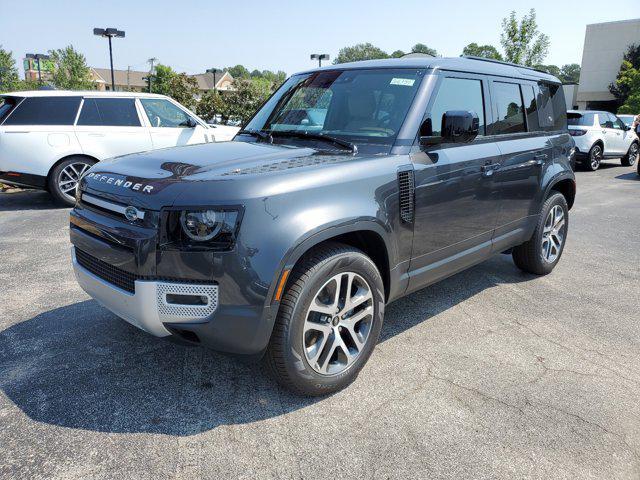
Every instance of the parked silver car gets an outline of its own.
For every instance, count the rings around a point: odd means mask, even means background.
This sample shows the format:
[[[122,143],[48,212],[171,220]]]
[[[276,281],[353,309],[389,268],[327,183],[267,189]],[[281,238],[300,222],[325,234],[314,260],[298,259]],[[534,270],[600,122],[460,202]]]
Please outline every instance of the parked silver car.
[[[631,166],[636,162],[639,150],[639,138],[622,120],[612,113],[601,111],[581,111],[573,110],[568,112],[568,128],[575,142],[577,161],[582,163],[588,169],[594,171],[598,169],[602,160],[620,158],[622,165]]]

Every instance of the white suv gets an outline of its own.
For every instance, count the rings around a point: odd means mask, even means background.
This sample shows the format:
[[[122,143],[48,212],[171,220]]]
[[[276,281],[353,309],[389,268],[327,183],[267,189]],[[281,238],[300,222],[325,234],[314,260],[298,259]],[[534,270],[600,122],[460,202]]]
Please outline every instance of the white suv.
[[[632,166],[638,158],[639,142],[638,137],[625,123],[612,113],[600,111],[580,111],[572,110],[567,112],[569,132],[575,140],[577,160],[590,170],[594,171],[598,169],[602,160],[606,159],[621,158],[622,165]]]
[[[0,183],[47,189],[57,201],[73,206],[76,185],[79,178],[93,163],[110,157],[168,147],[231,140],[239,128],[220,126],[211,127],[190,111],[170,98],[161,95],[119,92],[34,91],[0,94]]]

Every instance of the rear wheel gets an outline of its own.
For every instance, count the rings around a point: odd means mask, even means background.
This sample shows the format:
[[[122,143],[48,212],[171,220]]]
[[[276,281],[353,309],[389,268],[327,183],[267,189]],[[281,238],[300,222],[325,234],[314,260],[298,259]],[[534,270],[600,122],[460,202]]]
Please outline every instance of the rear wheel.
[[[586,168],[592,171],[596,171],[599,167],[603,157],[603,150],[600,144],[596,144],[590,149],[587,160],[585,163]]]
[[[633,166],[637,160],[639,151],[639,146],[637,142],[631,144],[627,153],[621,160],[622,166]]]
[[[84,173],[96,162],[85,157],[70,157],[57,165],[50,174],[48,180],[49,191],[57,203],[68,206],[73,206],[75,203],[75,193],[77,184]]]
[[[378,339],[384,316],[384,296],[382,279],[374,263],[360,250],[341,244],[328,244],[315,249],[304,257],[295,268],[281,303],[270,343],[265,358],[267,366],[278,382],[290,390],[303,395],[324,395],[341,389],[353,382],[373,351]]]
[[[560,193],[554,192],[544,203],[534,234],[530,240],[514,248],[512,253],[515,264],[524,271],[540,275],[544,275],[550,273],[560,260],[566,241],[568,229],[568,207],[565,197]]]

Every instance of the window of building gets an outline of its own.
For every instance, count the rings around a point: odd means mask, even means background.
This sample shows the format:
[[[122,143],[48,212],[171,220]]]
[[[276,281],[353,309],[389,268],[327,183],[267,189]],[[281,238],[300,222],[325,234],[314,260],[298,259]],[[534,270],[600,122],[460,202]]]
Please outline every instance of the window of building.
[[[475,113],[479,119],[479,135],[485,135],[485,118],[482,88],[482,82],[479,80],[448,77],[444,77],[441,83],[425,123],[425,131],[419,132],[423,136],[440,136],[442,128],[442,119],[445,112],[456,110],[469,111]]]
[[[140,99],[152,127],[167,127],[171,128],[188,127],[190,116],[185,112],[167,100],[159,99]]]
[[[492,97],[496,114],[496,118],[491,130],[494,135],[526,132],[525,121],[525,112],[519,85],[513,83],[493,82]]]
[[[135,99],[101,98],[85,98],[83,106],[77,124],[83,126],[141,126],[140,120],[135,105]]]
[[[4,125],[73,125],[81,99],[80,97],[64,97],[31,97],[25,98],[6,120]]]

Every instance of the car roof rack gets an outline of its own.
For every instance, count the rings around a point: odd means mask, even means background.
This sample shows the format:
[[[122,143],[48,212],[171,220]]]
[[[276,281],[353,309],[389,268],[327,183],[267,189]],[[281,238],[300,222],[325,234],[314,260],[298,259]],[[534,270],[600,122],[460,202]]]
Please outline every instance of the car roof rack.
[[[474,56],[461,55],[460,57],[475,60],[482,61],[499,64],[511,66],[519,68],[527,69],[541,73],[550,74],[547,71],[540,69],[509,62],[493,59],[488,58],[484,57]]]

